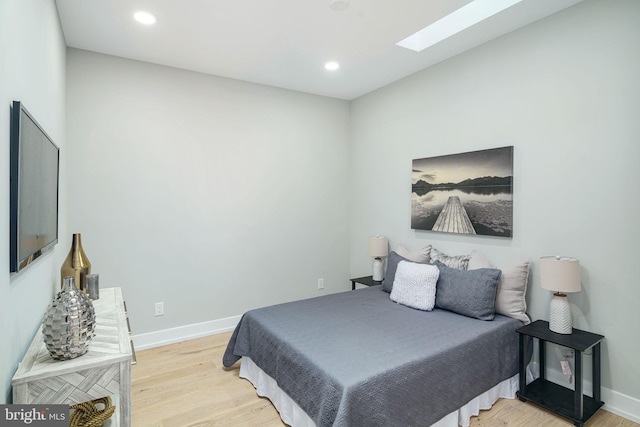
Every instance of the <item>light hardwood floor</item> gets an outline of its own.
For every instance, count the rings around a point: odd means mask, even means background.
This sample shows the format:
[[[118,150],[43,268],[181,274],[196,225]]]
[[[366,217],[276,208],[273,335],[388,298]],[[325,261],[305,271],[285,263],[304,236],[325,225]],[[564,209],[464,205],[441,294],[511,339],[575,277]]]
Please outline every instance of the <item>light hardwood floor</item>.
[[[229,370],[222,369],[221,359],[231,333],[226,333],[137,352],[138,363],[132,369],[133,384],[132,427],[157,426],[170,427],[239,426],[285,426],[268,399],[258,397],[252,385],[246,380],[239,378],[239,362]],[[501,399],[489,410],[472,419],[471,426],[476,427],[510,426],[521,427],[541,426],[558,427],[573,426],[570,422],[529,404],[523,403],[516,399]],[[640,425],[605,411],[601,409],[585,427],[640,427]]]

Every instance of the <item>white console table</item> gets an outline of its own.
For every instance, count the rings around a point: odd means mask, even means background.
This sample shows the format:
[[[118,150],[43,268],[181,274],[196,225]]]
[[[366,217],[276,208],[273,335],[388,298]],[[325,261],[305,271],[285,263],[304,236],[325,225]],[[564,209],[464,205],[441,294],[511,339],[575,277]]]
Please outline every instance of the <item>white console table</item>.
[[[77,358],[64,361],[54,360],[49,354],[44,343],[41,330],[38,331],[25,356],[12,380],[13,392],[13,404],[74,404],[110,396],[116,408],[115,413],[105,424],[126,427],[131,425],[131,365],[135,360],[135,353],[130,336],[130,329],[121,288],[100,289],[100,299],[93,301],[96,315],[95,335],[89,346],[87,353]]]

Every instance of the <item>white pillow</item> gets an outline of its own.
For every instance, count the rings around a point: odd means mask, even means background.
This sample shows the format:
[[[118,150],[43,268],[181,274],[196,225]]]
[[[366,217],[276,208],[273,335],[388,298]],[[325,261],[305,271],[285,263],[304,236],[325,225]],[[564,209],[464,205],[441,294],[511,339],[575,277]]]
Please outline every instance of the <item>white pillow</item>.
[[[406,247],[399,243],[396,253],[406,259],[416,262],[425,264],[430,262],[431,244],[421,249],[414,251],[409,251]]]
[[[484,268],[496,268],[502,271],[499,279],[496,300],[495,309],[496,313],[511,317],[520,320],[526,324],[530,324],[530,320],[526,313],[526,294],[530,261],[517,261],[506,263],[500,266],[493,266],[486,257],[474,250],[471,254],[468,266],[468,270]]]
[[[405,261],[400,261],[398,265],[390,297],[392,301],[396,302],[409,307],[421,310],[431,311],[435,306],[436,285],[439,275],[439,270],[435,265],[425,264],[421,264]]]

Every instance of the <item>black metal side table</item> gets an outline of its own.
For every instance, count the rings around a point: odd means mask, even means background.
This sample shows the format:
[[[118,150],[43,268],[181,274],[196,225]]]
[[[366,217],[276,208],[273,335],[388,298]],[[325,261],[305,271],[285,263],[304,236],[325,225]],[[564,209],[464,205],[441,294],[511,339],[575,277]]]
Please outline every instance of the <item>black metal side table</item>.
[[[516,330],[519,334],[519,391],[517,395],[521,401],[529,401],[553,412],[574,422],[575,426],[581,427],[605,404],[601,400],[601,352],[600,345],[605,336],[580,330],[574,328],[572,334],[560,334],[550,331],[548,321],[538,320]],[[545,350],[546,342],[557,344],[574,350],[575,391],[559,385],[545,379]],[[527,341],[524,336],[530,336],[539,340],[539,351],[540,377],[527,386],[526,381],[526,367]],[[593,397],[583,395],[582,384],[582,353],[592,348],[592,369]]]
[[[352,284],[352,290],[355,290],[356,283],[359,283],[368,286],[372,286],[381,285],[383,281],[375,281],[373,280],[373,276],[364,276],[366,277],[354,278],[350,279]]]

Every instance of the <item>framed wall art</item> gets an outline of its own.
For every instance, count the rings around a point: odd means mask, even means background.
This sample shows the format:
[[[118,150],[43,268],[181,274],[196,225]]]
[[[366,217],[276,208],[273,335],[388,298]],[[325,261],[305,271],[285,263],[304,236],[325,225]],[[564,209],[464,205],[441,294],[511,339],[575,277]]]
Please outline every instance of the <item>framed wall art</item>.
[[[513,224],[513,146],[412,160],[412,174],[411,225],[412,229],[451,233],[512,237]]]

